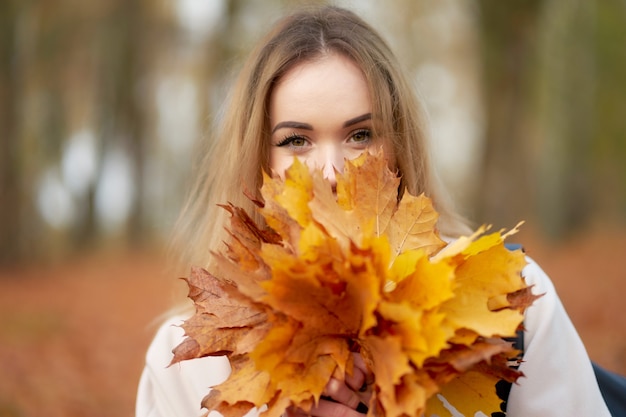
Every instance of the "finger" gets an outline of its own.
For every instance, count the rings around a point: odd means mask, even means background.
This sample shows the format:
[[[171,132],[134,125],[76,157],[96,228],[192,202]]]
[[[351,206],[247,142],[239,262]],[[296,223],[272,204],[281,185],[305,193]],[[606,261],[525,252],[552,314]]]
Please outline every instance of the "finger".
[[[345,382],[348,387],[355,391],[360,391],[361,387],[366,386],[366,379],[365,374],[361,369],[354,365],[353,369],[352,374],[346,373],[345,378]]]
[[[373,374],[369,369],[360,353],[352,353],[353,357],[352,356],[353,370],[352,375],[346,375],[346,384],[351,388],[358,393],[362,401],[368,403],[372,393],[372,386],[375,379]]]
[[[366,384],[369,385],[373,384],[375,380],[374,375],[368,367],[364,361],[360,353],[353,353],[353,357],[354,367],[360,370],[364,375]]]
[[[360,412],[343,404],[327,400],[321,399],[320,400],[317,406],[312,408],[310,414],[311,416],[320,417],[363,417],[363,414],[368,412],[362,409],[363,413]]]
[[[335,401],[355,410],[361,401],[360,397],[351,389],[345,384],[341,381],[335,378],[331,378],[329,382],[326,386],[324,391],[324,395],[330,397]]]
[[[283,414],[282,417],[306,417],[310,414],[305,412],[301,409],[296,407],[290,406],[292,407],[287,408]]]

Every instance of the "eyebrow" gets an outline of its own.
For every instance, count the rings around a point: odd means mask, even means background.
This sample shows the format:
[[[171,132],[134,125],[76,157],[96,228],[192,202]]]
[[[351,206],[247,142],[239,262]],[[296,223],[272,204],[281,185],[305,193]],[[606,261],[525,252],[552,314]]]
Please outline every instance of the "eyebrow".
[[[278,130],[282,128],[290,128],[308,130],[313,130],[313,126],[309,124],[300,122],[292,121],[284,121],[277,124],[272,130],[272,134]],[[367,120],[371,120],[371,113],[367,113],[350,119],[343,123],[343,127],[349,127],[356,124]]]
[[[272,134],[278,130],[282,128],[292,128],[296,129],[313,130],[313,129],[312,125],[305,123],[298,122],[292,121],[284,121],[279,123],[273,128],[272,133]]]
[[[362,122],[362,121],[371,120],[371,113],[367,113],[362,115],[361,115],[347,121],[343,124],[343,127],[349,127],[355,124]]]

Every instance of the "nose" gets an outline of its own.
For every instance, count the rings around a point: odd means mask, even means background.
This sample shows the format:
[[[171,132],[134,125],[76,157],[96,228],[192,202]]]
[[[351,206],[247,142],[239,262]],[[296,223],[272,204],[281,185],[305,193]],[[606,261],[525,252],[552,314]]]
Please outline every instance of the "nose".
[[[336,187],[336,175],[335,171],[336,167],[333,163],[328,162],[323,166],[322,171],[324,178],[328,180],[331,184],[334,190]]]
[[[324,178],[329,181],[333,189],[336,189],[336,171],[342,172],[344,163],[343,154],[333,146],[329,146],[320,150],[316,163],[318,169],[321,168]]]

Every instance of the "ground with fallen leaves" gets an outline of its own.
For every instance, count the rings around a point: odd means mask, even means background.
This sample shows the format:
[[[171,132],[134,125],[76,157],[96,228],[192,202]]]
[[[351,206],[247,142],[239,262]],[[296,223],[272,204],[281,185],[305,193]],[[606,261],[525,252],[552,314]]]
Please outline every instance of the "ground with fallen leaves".
[[[102,253],[86,255],[54,264],[29,265],[0,270],[0,402],[0,417],[96,417],[113,416],[130,417],[134,415],[134,399],[145,351],[155,330],[159,315],[167,310],[185,292],[185,284],[166,270],[161,253]],[[590,233],[559,245],[552,245],[525,232],[518,236],[528,252],[551,276],[593,359],[608,368],[626,374],[626,322],[623,318],[623,298],[626,293],[626,230],[619,233]]]

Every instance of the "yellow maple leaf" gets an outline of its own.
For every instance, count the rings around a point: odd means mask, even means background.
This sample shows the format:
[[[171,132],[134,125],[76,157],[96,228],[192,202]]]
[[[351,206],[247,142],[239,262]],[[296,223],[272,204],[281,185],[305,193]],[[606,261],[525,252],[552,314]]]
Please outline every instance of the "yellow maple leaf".
[[[429,417],[433,415],[440,417],[454,416],[459,414],[452,414],[451,409],[457,410],[456,412],[468,417],[474,416],[477,412],[487,410],[496,411],[500,411],[500,405],[503,401],[497,396],[495,386],[499,379],[483,373],[470,371],[459,375],[443,387],[439,393],[428,400],[428,410],[424,417]]]
[[[234,356],[230,358],[232,370],[229,379],[222,383],[219,390],[212,390],[202,401],[202,406],[208,409],[218,411],[225,416],[240,416],[254,407],[255,404],[263,404],[271,401],[274,393],[270,388],[271,380],[270,375],[266,372],[258,370],[250,358],[246,356]]]
[[[369,405],[369,415],[393,417],[416,416],[442,409],[437,393],[469,410],[497,411],[492,395],[493,382],[499,379],[514,381],[520,374],[506,366],[506,359],[518,353],[499,337],[512,336],[521,322],[523,310],[536,299],[519,274],[525,262],[522,253],[507,251],[503,242],[508,234],[485,234],[486,228],[446,246],[435,228],[438,216],[429,198],[406,193],[398,200],[399,177],[389,169],[381,151],[347,162],[343,174],[337,174],[336,196],[320,171],[312,172],[296,159],[283,179],[264,176],[260,209],[268,228],[255,224],[247,213],[229,204],[223,207],[231,213],[230,239],[224,252],[215,254],[215,271],[193,270],[188,282],[197,313],[183,324],[187,338],[176,348],[173,362],[209,355],[227,354],[234,367],[228,380],[214,388],[202,404],[229,417],[258,406],[266,417],[279,417],[288,406],[307,411],[318,402],[331,376],[340,378],[353,371],[352,352],[359,352],[375,377],[374,392]]]
[[[517,291],[520,287],[520,275],[525,262],[524,254],[519,251],[513,253],[501,244],[487,248],[469,257],[458,266],[456,273],[457,292],[463,296],[454,298],[446,302],[442,307],[447,319],[452,322],[455,328],[464,328],[472,330],[484,336],[514,336],[517,329],[523,318],[522,312],[515,309],[502,309],[495,311],[489,310],[489,301],[495,297]],[[482,243],[477,241],[478,246]]]

